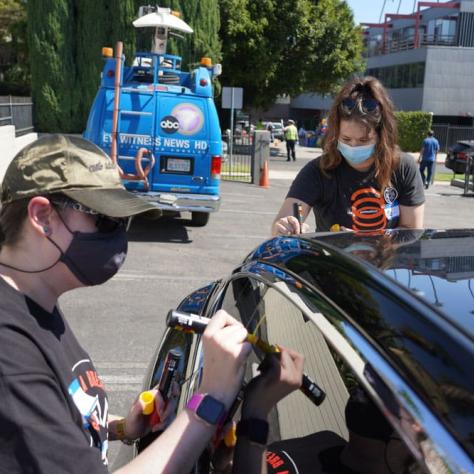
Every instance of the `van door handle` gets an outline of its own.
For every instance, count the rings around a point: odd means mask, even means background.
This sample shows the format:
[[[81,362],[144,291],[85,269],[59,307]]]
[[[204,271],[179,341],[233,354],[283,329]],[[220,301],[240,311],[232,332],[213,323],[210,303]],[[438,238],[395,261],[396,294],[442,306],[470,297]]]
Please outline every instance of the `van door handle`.
[[[201,183],[205,181],[205,178],[201,176],[193,176],[192,179],[193,182],[196,182]]]

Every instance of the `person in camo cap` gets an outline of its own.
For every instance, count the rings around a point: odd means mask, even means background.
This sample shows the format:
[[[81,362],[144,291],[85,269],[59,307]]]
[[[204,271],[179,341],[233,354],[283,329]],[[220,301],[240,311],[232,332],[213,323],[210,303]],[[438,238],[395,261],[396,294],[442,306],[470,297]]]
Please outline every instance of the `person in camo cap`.
[[[152,429],[138,396],[125,419],[108,415],[108,404],[104,387],[89,356],[76,338],[58,306],[59,295],[76,288],[102,284],[115,275],[125,260],[127,253],[127,220],[132,216],[155,209],[152,205],[126,191],[121,183],[117,167],[102,150],[84,139],[59,135],[50,135],[39,139],[19,152],[8,167],[1,186],[0,243],[0,471],[11,473],[107,473],[107,448],[110,440],[131,440],[143,436]],[[247,332],[241,324],[221,310],[212,319],[203,337],[204,355],[204,370],[200,389],[214,409],[228,409],[240,387],[244,363],[251,347],[245,340]],[[216,427],[201,418],[190,409],[182,411],[161,436],[129,464],[120,469],[122,473],[173,472],[188,472],[215,432]],[[155,388],[155,407],[162,419],[166,419],[163,401]]]

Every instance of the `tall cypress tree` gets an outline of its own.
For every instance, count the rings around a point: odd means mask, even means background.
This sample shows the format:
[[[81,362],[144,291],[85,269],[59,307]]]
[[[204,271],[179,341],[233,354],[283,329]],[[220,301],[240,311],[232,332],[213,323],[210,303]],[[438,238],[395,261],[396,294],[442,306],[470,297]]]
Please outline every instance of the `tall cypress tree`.
[[[27,0],[32,82],[32,93],[35,104],[35,119],[37,130],[44,131],[83,132],[88,114],[99,83],[102,67],[101,46],[115,46],[116,41],[122,40],[128,64],[132,60],[136,42],[136,31],[132,24],[137,15],[138,9],[145,2],[138,0]],[[221,59],[221,44],[218,36],[219,20],[218,0],[164,0],[161,5],[180,11],[184,20],[194,28],[194,34],[186,36],[185,40],[171,40],[169,52],[183,56],[184,70],[203,56],[210,56],[215,63]],[[149,50],[151,44],[147,44],[144,50]]]
[[[71,120],[73,113],[73,100],[71,92],[75,87],[74,38],[74,23],[73,8],[71,0],[29,0],[27,4],[28,18],[28,32],[30,48],[32,87],[32,94],[35,105],[35,124],[38,131],[62,131],[69,132],[73,131]]]
[[[183,19],[193,28],[194,32],[192,35],[186,35],[184,46],[181,51],[183,58],[183,64],[190,65],[197,62],[203,56],[211,57],[214,63],[220,62],[222,56],[221,49],[221,43],[219,38],[220,18],[218,0],[201,0],[197,2],[193,0],[181,0],[181,7],[183,15]]]
[[[77,86],[74,98],[75,121],[74,125],[77,132],[82,132],[85,126],[89,112],[100,82],[100,74],[103,67],[101,52],[102,47],[106,46],[115,48],[117,41],[122,41],[124,45],[124,53],[129,63],[132,59],[135,48],[135,34],[132,22],[136,15],[134,0],[75,0],[76,26],[76,44],[75,59],[77,67]]]
[[[99,2],[91,0],[76,0],[76,44],[75,59],[77,67],[77,81],[75,90],[74,101],[76,109],[76,116],[75,125],[79,132],[87,118],[90,107],[97,91],[100,80],[100,72],[102,64],[101,57],[101,46],[109,46],[108,42],[105,44],[106,36],[105,27],[107,24],[106,12],[104,6],[104,2]]]

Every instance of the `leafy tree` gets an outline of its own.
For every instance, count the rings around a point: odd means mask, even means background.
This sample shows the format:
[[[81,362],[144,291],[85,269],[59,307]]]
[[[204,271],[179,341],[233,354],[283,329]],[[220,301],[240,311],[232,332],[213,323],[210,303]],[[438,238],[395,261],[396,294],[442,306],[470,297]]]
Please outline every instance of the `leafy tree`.
[[[355,71],[362,70],[362,39],[360,29],[354,25],[352,12],[344,1],[338,0],[260,0],[256,2],[249,0],[220,0],[221,26],[220,34],[223,47],[223,84],[243,87],[246,106],[267,107],[281,94],[295,95],[305,92],[327,93],[332,92],[335,86]]]
[[[4,40],[11,35],[11,26],[19,21],[24,19],[26,13],[24,9],[26,1],[22,0],[0,0],[0,40]]]
[[[211,57],[214,63],[220,62],[222,56],[221,49],[221,43],[219,38],[220,18],[218,0],[202,0],[198,2],[194,0],[181,0],[183,18],[193,29],[195,33],[186,36],[182,54],[184,64],[192,64],[198,61],[202,56]]]
[[[30,93],[30,82],[29,59],[26,28],[26,0],[0,0],[0,47],[2,51],[3,59],[8,61],[8,67],[2,67],[1,73],[2,81],[0,84],[0,94],[27,95]]]
[[[100,49],[104,46],[115,46],[116,41],[120,39],[124,44],[124,52],[131,61],[135,47],[135,34],[132,22],[136,15],[135,0],[28,0],[28,21],[32,71],[32,92],[35,105],[35,120],[37,129],[43,131],[82,132],[100,80],[100,75],[103,65]]]
[[[27,7],[29,21],[28,28],[30,51],[32,86],[32,93],[35,104],[35,119],[37,128],[42,131],[60,131],[68,132],[75,131],[71,125],[71,119],[74,113],[74,103],[72,91],[74,91],[75,84],[76,68],[74,59],[74,15],[72,2],[68,0],[28,0]]]
[[[124,53],[128,62],[132,61],[135,48],[135,34],[132,22],[137,12],[134,0],[104,0],[100,1],[86,0],[75,0],[75,15],[76,37],[75,62],[77,67],[77,81],[74,98],[74,107],[75,111],[73,128],[77,131],[82,132],[87,120],[91,106],[100,82],[100,76],[103,66],[103,60],[101,54],[102,47],[106,46],[115,48],[118,40],[122,41],[124,46]]]
[[[141,0],[28,0],[29,38],[31,46],[33,94],[36,107],[36,126],[40,131],[82,132],[100,80],[100,75],[103,65],[100,49],[104,46],[115,46],[118,40],[122,40],[127,63],[132,61],[136,43],[136,31],[131,22],[137,17],[138,7],[145,3]],[[170,45],[176,53],[182,55],[185,63],[196,61],[201,56],[211,56],[215,61],[220,59],[220,44],[218,36],[219,20],[218,0],[203,0],[199,2],[192,0],[170,0],[163,5],[182,12],[184,18],[195,30],[195,35],[187,35],[185,41],[171,41]],[[143,49],[148,50],[151,44],[150,37]],[[2,0],[6,2],[25,1],[27,0]]]

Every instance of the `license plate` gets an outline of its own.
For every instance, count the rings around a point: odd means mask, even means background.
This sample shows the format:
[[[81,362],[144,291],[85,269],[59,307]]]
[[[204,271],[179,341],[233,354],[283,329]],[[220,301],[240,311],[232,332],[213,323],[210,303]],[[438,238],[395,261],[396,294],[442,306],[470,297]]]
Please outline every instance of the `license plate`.
[[[188,159],[172,158],[168,158],[166,164],[166,169],[167,171],[171,171],[185,173],[189,173],[191,170],[191,161]]]

